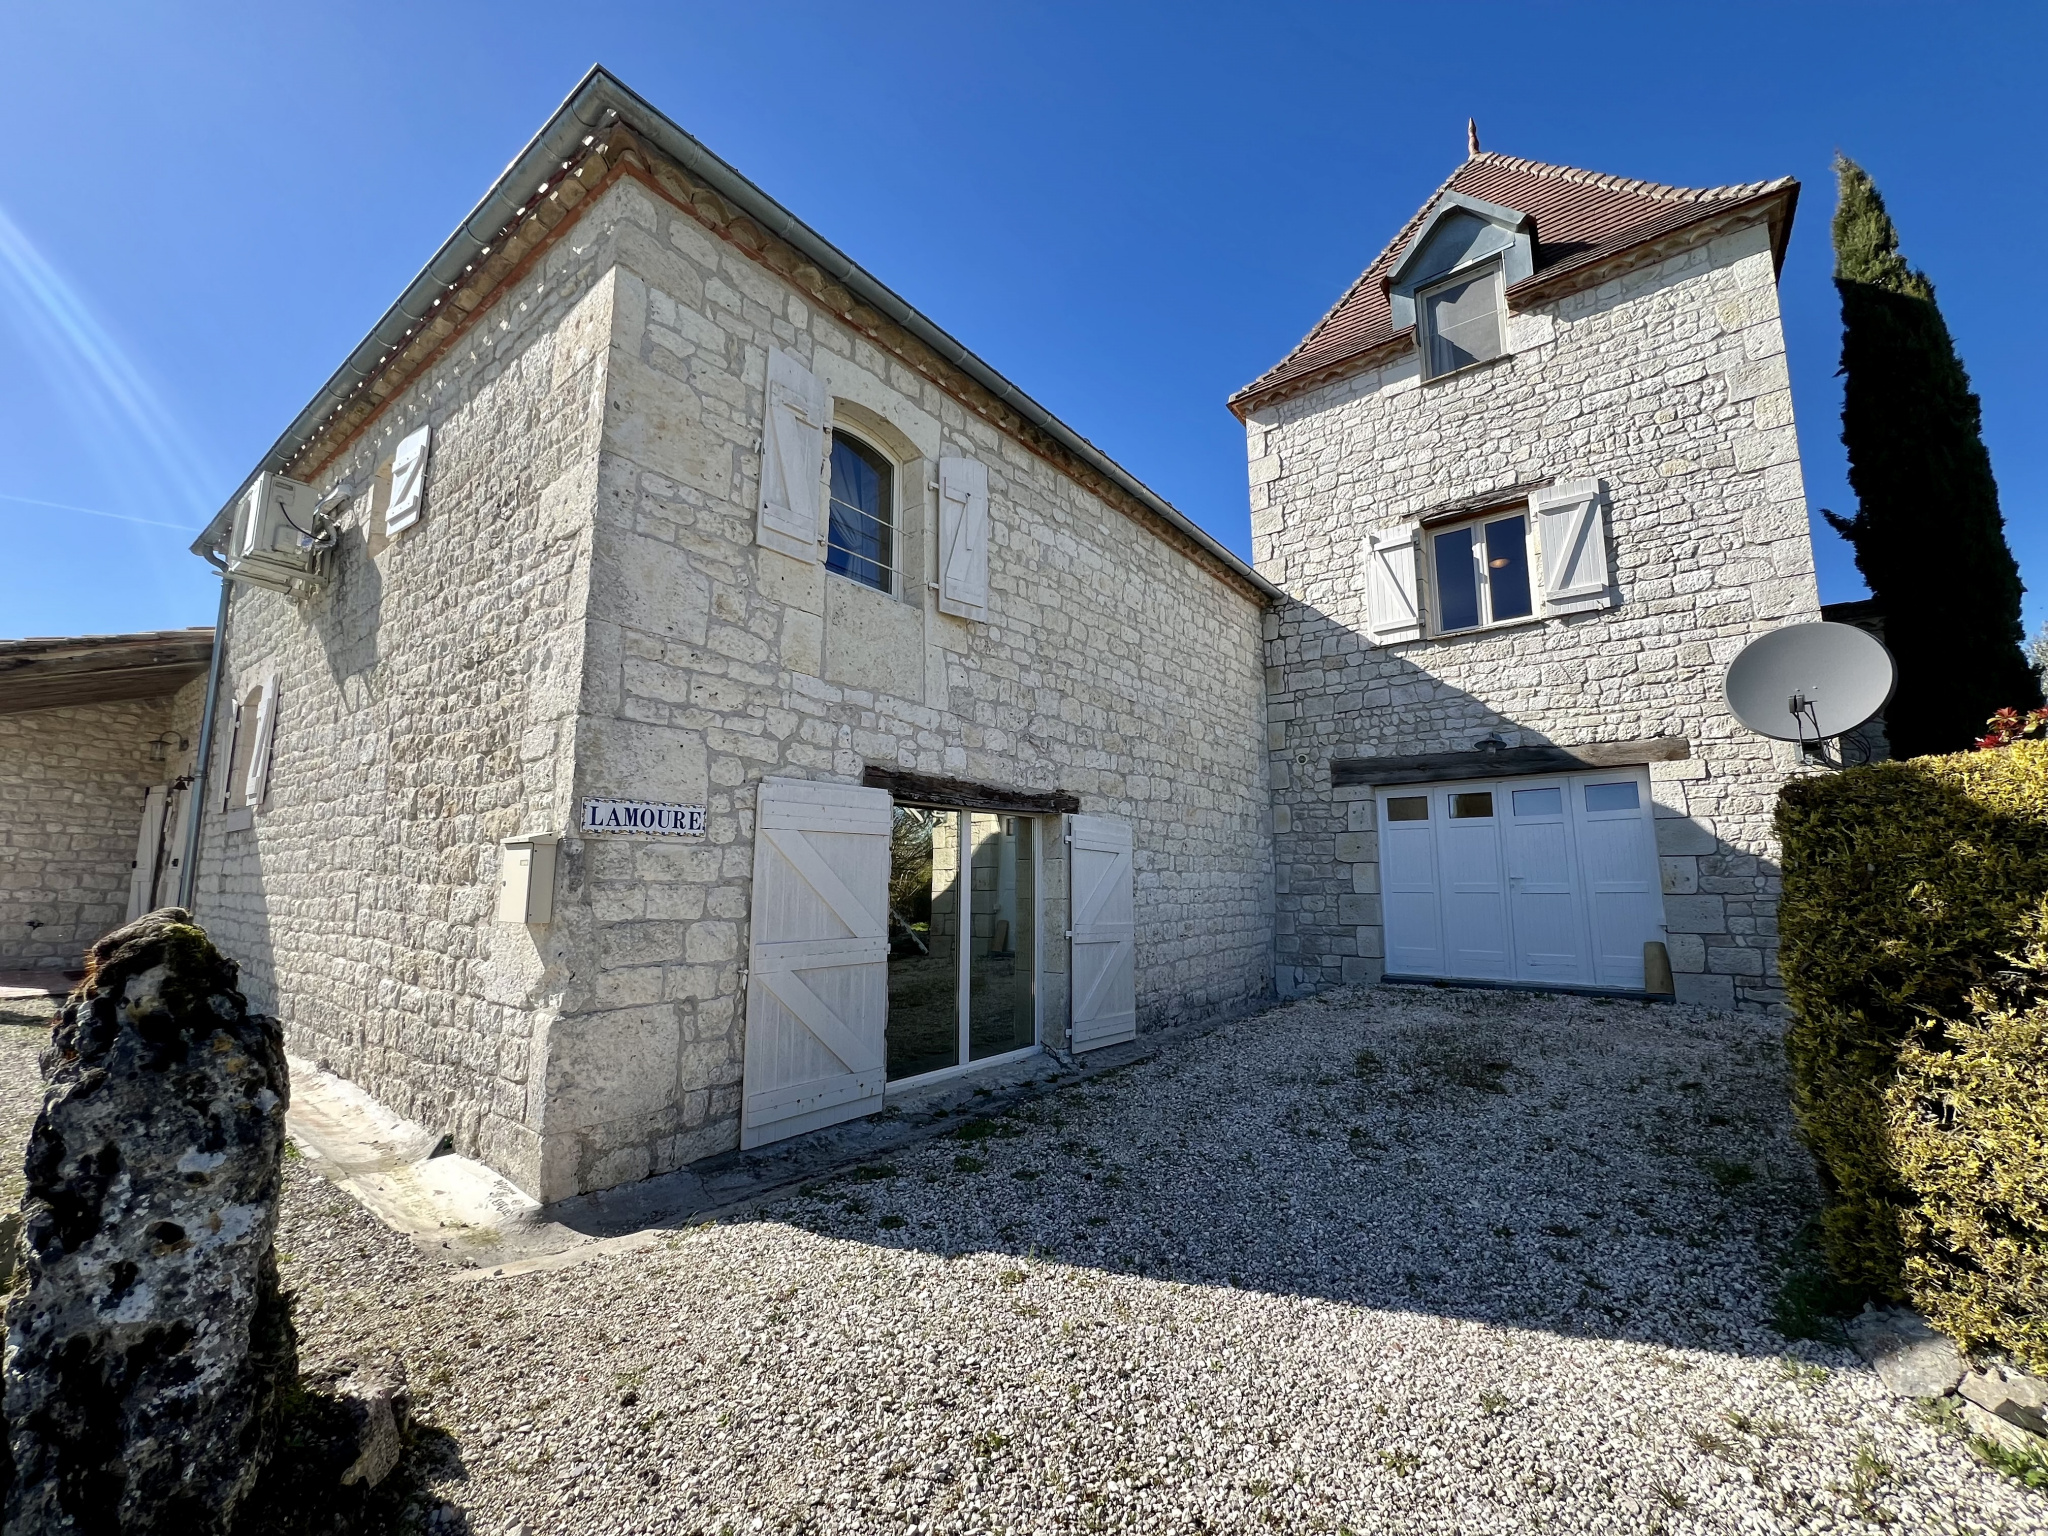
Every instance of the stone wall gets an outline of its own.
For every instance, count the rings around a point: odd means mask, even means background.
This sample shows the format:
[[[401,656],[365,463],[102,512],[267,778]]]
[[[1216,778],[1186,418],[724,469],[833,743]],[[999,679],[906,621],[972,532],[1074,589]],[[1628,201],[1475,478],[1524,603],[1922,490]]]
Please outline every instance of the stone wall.
[[[1692,757],[1651,766],[1671,949],[1681,999],[1723,1006],[1775,1007],[1777,871],[1770,822],[1776,787],[1794,767],[1793,750],[1749,734],[1725,711],[1720,682],[1727,663],[1758,632],[1817,616],[1816,586],[1768,234],[1758,222],[1510,317],[1508,357],[1424,385],[1413,353],[1253,413],[1248,422],[1254,549],[1259,568],[1297,600],[1266,619],[1279,919],[1276,960],[1284,990],[1379,979],[1383,949],[1372,790],[1331,787],[1330,758],[1470,749],[1490,734],[1511,745],[1686,736]],[[1611,489],[1611,546],[1622,602],[1612,610],[1377,648],[1365,637],[1364,536],[1467,496],[1551,477],[1604,479]]]
[[[563,487],[596,521],[578,792],[707,805],[709,830],[700,844],[570,840],[557,922],[597,964],[571,984],[550,1043],[547,1191],[606,1187],[737,1144],[755,785],[768,775],[856,780],[870,763],[1026,790],[1071,790],[1086,811],[1129,818],[1135,833],[1138,1003],[1141,1029],[1244,1008],[1268,993],[1271,909],[1258,601],[1099,498],[661,198],[630,186],[606,195],[620,204],[604,451],[594,478]],[[931,587],[937,497],[921,482],[904,505],[905,595],[882,593],[755,544],[767,347],[787,349],[826,381],[837,418],[925,478],[941,454],[973,455],[991,466],[991,618],[985,625],[939,614]],[[1061,1044],[1066,1010],[1064,849],[1055,817],[1038,826],[1044,852],[1043,1016],[1048,1043]]]
[[[435,426],[423,521],[386,545],[358,502],[347,510],[331,590],[305,607],[247,588],[234,593],[197,915],[243,969],[251,1002],[280,1016],[289,1043],[548,1199],[660,1172],[736,1144],[755,785],[767,774],[858,779],[869,762],[1081,797],[1083,807],[1135,824],[1141,1026],[1243,1009],[1270,992],[1271,878],[1258,601],[810,306],[783,281],[631,178],[592,198],[531,271],[386,409],[316,484],[361,483],[419,421]],[[990,463],[995,517],[991,623],[939,616],[920,564],[898,599],[755,545],[766,346],[807,360],[866,435],[909,457],[968,452]],[[276,669],[281,691],[268,801],[252,815],[222,813],[232,705]],[[500,839],[532,831],[563,834],[551,928],[494,923]],[[710,824],[701,843],[573,836],[583,793],[706,805]],[[1054,1045],[1065,1013],[1063,847],[1046,821],[1045,1015]],[[934,497],[910,516],[911,562],[926,561]]]
[[[422,520],[388,540],[362,496],[346,508],[329,591],[305,606],[244,586],[233,593],[196,916],[239,963],[251,1004],[280,1018],[291,1049],[355,1081],[405,1116],[435,1128],[530,1188],[538,1181],[546,1034],[575,959],[540,931],[493,922],[501,838],[567,825],[589,541],[587,508],[565,502],[557,487],[574,467],[594,465],[603,407],[603,357],[610,324],[610,215],[597,207],[504,292],[315,479],[318,487],[367,484],[396,441],[424,421],[434,426]],[[276,670],[280,697],[267,802],[251,816],[223,814],[233,704]]]
[[[147,790],[189,770],[190,749],[180,753],[176,740],[163,741],[161,760],[154,755],[159,741],[174,731],[188,743],[195,742],[203,680],[170,697],[124,700],[0,714],[0,969],[61,970],[80,968],[88,945],[124,919]]]

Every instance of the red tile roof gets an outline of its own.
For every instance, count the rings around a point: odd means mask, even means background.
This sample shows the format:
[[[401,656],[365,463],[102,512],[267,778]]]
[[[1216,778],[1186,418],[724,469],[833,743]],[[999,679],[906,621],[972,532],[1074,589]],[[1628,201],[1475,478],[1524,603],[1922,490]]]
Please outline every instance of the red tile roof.
[[[1639,181],[1481,151],[1471,156],[1425,203],[1343,297],[1280,363],[1232,397],[1229,404],[1240,415],[1276,390],[1317,375],[1336,375],[1345,362],[1409,332],[1392,328],[1385,276],[1445,192],[1459,192],[1531,215],[1535,228],[1534,275],[1516,288],[1541,283],[1740,204],[1797,191],[1794,178],[1711,188],[1684,188]]]

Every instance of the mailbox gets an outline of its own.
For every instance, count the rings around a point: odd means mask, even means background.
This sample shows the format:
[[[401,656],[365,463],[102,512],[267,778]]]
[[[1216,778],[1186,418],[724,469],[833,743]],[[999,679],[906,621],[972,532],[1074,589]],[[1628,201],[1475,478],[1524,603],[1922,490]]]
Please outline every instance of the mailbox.
[[[557,837],[551,833],[505,839],[501,849],[501,875],[496,917],[499,922],[537,926],[551,923]]]

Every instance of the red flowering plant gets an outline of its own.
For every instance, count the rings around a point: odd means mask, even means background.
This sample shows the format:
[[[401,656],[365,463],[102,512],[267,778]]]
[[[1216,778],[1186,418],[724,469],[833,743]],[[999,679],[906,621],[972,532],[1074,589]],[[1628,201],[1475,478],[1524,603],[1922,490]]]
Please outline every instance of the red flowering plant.
[[[2010,707],[1998,709],[1987,721],[1988,733],[1976,741],[1977,750],[1991,750],[2008,746],[2020,740],[2048,738],[2048,709],[2035,709],[2023,714]]]

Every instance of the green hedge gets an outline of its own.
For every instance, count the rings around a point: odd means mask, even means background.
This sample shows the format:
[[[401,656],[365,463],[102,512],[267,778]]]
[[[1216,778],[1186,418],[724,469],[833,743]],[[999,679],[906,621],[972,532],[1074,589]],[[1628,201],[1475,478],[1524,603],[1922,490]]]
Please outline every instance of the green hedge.
[[[2039,1367],[2048,1360],[2048,973],[2048,744],[2026,743],[1998,751],[1882,764],[1787,785],[1776,814],[1784,861],[1780,965],[1794,1016],[1787,1038],[1795,1112],[1830,1191],[1821,1241],[1839,1278],[1865,1291],[1908,1300],[1967,1343],[1997,1343]]]

